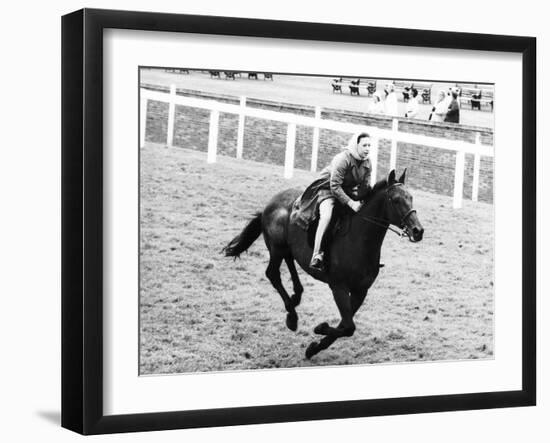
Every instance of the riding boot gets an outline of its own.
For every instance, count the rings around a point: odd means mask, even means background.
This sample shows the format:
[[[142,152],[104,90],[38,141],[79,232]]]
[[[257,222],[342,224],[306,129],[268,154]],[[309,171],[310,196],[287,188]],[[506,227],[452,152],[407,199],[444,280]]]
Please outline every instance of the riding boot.
[[[323,260],[323,252],[321,249],[322,241],[325,233],[331,221],[334,204],[334,199],[327,199],[320,203],[319,210],[319,220],[316,232],[313,252],[310,264],[310,268],[319,271],[324,271]]]

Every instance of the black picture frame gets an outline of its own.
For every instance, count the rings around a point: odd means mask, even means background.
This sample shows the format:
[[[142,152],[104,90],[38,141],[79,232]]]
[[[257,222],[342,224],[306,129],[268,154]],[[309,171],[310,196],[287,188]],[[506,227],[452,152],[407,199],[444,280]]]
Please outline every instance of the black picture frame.
[[[399,29],[188,15],[84,9],[62,17],[62,426],[83,434],[94,434],[281,422],[524,406],[535,405],[536,399],[536,74],[536,38],[526,37]],[[467,393],[463,394],[263,406],[106,416],[103,412],[103,294],[103,150],[102,146],[103,66],[102,32],[107,28],[293,39],[508,52],[521,54],[523,71],[522,122],[523,247],[522,288],[522,389],[515,391]]]

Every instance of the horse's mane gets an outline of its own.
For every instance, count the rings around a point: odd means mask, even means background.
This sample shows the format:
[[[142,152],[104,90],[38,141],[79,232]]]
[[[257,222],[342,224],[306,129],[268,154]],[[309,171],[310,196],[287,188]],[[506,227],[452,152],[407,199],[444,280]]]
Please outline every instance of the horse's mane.
[[[371,192],[371,196],[376,193],[380,190],[385,189],[387,186],[387,179],[385,178],[376,183],[372,188]]]
[[[367,191],[364,195],[364,199],[368,202],[380,191],[385,189],[386,188],[388,183],[386,178],[385,178],[375,183],[374,187],[369,187]]]

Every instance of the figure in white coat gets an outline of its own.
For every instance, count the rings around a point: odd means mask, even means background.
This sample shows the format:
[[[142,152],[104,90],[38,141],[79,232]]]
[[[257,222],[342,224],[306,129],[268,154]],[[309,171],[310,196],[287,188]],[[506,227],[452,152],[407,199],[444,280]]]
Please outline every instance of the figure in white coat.
[[[398,116],[398,108],[397,97],[395,93],[395,88],[393,83],[387,83],[384,89],[386,96],[384,104],[385,110],[385,114],[389,116]]]

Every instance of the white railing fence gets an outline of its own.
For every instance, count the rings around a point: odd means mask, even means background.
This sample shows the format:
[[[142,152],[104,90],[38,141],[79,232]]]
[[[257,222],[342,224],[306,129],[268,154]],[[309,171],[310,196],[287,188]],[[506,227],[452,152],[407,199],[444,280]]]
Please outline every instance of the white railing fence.
[[[474,162],[472,192],[472,200],[477,202],[479,193],[480,156],[494,157],[493,147],[481,144],[480,133],[476,134],[475,143],[402,132],[398,130],[398,120],[394,118],[391,130],[343,122],[321,119],[321,107],[315,107],[315,117],[302,116],[294,114],[247,107],[245,97],[241,97],[239,105],[176,95],[176,87],[172,85],[169,93],[159,92],[141,88],[140,93],[140,146],[144,146],[147,114],[147,100],[169,103],[167,133],[167,145],[172,146],[173,141],[176,104],[210,110],[210,120],[207,159],[209,163],[216,162],[217,155],[220,112],[238,114],[237,158],[242,158],[243,152],[245,116],[281,122],[288,124],[286,143],[284,177],[289,178],[293,177],[295,154],[296,132],[297,125],[313,127],[313,135],[311,161],[311,172],[317,170],[319,148],[320,128],[343,132],[354,133],[362,131],[369,132],[376,140],[385,139],[391,140],[390,161],[390,169],[395,169],[397,157],[397,142],[403,142],[453,151],[456,153],[456,158],[453,197],[453,207],[458,209],[462,206],[465,166],[465,154],[474,154]],[[378,143],[373,143],[370,154],[372,167],[371,181],[375,184],[378,161]]]

